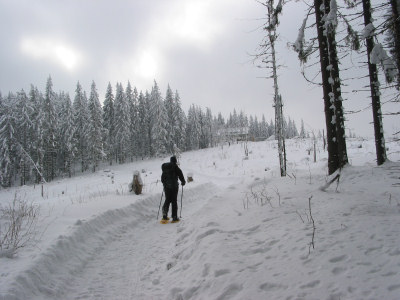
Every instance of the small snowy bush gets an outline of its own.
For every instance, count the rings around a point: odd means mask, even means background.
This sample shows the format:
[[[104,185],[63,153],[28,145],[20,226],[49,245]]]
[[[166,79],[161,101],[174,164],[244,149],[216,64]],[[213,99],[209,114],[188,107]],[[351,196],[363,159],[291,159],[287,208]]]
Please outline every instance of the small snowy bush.
[[[15,194],[13,202],[4,207],[0,207],[0,257],[7,257],[11,258],[16,254],[17,250],[27,245],[33,238],[36,231],[36,227],[39,215],[39,207],[32,204],[16,195]]]

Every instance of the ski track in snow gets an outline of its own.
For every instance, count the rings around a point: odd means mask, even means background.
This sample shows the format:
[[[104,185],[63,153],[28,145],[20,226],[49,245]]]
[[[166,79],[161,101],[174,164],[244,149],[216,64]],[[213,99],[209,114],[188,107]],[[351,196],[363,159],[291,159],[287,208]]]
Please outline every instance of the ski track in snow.
[[[43,254],[37,263],[25,272],[17,277],[9,293],[1,298],[8,299],[140,299],[142,294],[138,288],[142,280],[149,280],[156,284],[152,270],[148,270],[149,261],[153,265],[155,261],[164,267],[158,271],[161,275],[168,267],[168,263],[164,257],[173,246],[176,229],[184,225],[184,218],[179,224],[159,224],[155,217],[155,209],[159,204],[161,195],[156,195],[132,204],[126,208],[108,211],[87,222],[78,221],[75,225],[76,229],[71,237],[59,236],[57,244]],[[208,183],[206,189],[201,185],[192,189],[185,189],[185,209],[184,213],[190,216],[214,193],[218,192],[218,187]],[[160,297],[165,292],[160,291]],[[142,299],[149,299],[147,295]],[[158,291],[153,289],[152,294]],[[201,197],[197,194],[201,191]]]
[[[145,221],[132,226],[128,223],[121,226],[114,232],[115,240],[107,244],[103,250],[103,254],[97,255],[89,261],[84,271],[71,283],[72,289],[66,291],[64,299],[161,299],[166,291],[156,287],[168,270],[174,267],[175,261],[171,260],[176,231],[186,225],[183,218],[179,224],[159,224],[153,214],[149,214]],[[193,215],[205,199],[200,198],[195,190],[185,190],[185,215],[189,218]],[[216,186],[207,183],[211,195],[218,190]],[[143,282],[151,283],[150,287],[143,287]],[[155,264],[160,269],[152,269]],[[210,197],[208,194],[202,196]],[[156,203],[151,203],[152,207]]]

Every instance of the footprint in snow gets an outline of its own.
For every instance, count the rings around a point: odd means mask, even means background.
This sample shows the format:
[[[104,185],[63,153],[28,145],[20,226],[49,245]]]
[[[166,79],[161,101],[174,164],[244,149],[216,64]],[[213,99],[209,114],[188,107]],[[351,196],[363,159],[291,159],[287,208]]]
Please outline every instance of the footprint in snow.
[[[339,275],[343,273],[348,269],[340,267],[335,267],[334,269],[333,267],[332,273],[335,275]]]
[[[236,294],[240,292],[243,288],[241,285],[234,283],[232,283],[224,289],[224,291],[215,299],[221,300],[225,300],[232,299]]]
[[[274,291],[282,289],[286,289],[288,287],[280,284],[270,283],[272,282],[267,282],[265,283],[260,285],[259,288],[264,291]]]
[[[220,232],[220,230],[216,229],[212,229],[208,230],[205,232],[201,234],[196,237],[196,241],[199,241],[206,237],[215,233]]]
[[[210,222],[208,223],[207,223],[205,227],[214,227],[212,226],[216,227],[220,226],[219,223],[215,222]]]
[[[319,285],[320,284],[320,280],[314,280],[316,281],[312,281],[304,285],[300,286],[301,289],[309,288],[313,288]]]
[[[342,255],[340,256],[334,257],[329,260],[329,262],[334,263],[336,263],[347,259],[349,257],[346,255]]]
[[[214,276],[217,277],[227,274],[231,272],[229,269],[219,269],[221,270],[217,270],[214,272]]]

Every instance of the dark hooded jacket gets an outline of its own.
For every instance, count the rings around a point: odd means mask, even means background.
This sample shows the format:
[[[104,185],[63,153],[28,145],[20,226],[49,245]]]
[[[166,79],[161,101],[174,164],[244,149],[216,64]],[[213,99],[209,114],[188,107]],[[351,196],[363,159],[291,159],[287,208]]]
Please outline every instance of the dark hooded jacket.
[[[178,189],[179,186],[178,181],[178,177],[181,182],[182,186],[186,184],[183,174],[181,170],[176,163],[176,159],[172,159],[175,157],[171,158],[171,162],[162,164],[162,169],[161,182],[163,183],[164,187],[164,188],[171,189]]]

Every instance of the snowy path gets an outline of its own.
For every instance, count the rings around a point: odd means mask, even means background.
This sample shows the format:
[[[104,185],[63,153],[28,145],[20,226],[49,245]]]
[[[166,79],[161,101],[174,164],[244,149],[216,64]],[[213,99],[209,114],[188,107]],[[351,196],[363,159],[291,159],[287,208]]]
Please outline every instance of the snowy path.
[[[115,232],[116,238],[103,248],[101,253],[97,253],[87,265],[82,273],[78,275],[71,283],[71,291],[66,292],[65,299],[139,299],[139,296],[143,293],[140,288],[141,281],[155,281],[153,272],[149,270],[149,266],[156,265],[166,266],[164,258],[165,255],[171,247],[171,241],[177,227],[168,225],[162,226],[157,224],[153,221],[149,221],[133,227],[126,225],[120,228]]]
[[[141,299],[139,298],[147,299],[149,294],[155,294],[163,295],[164,292],[155,288],[150,291],[143,291],[143,282],[148,282],[152,283],[156,286],[159,277],[162,276],[168,262],[166,257],[172,256],[169,252],[173,249],[177,228],[184,225],[184,220],[179,224],[170,224],[162,225],[157,222],[154,217],[133,226],[129,224],[125,224],[117,228],[114,232],[115,240],[109,241],[102,250],[93,257],[89,262],[81,274],[77,274],[76,278],[71,282],[70,289],[65,292],[65,299]],[[191,217],[194,213],[197,205],[190,205],[185,213],[187,217]],[[160,266],[160,270],[153,270],[153,266]]]
[[[108,233],[103,245],[95,251],[91,257],[85,262],[85,266],[71,278],[64,290],[57,296],[66,299],[159,299],[168,292],[163,285],[159,285],[163,276],[167,275],[166,271],[174,266],[173,258],[177,235],[185,226],[185,219],[193,218],[198,210],[206,204],[212,195],[218,191],[218,187],[209,185],[209,193],[204,193],[204,187],[196,188],[202,191],[201,196],[194,190],[185,190],[184,217],[180,223],[161,225],[155,220],[154,209],[155,199],[148,204],[151,208],[141,205],[145,218],[139,223],[137,217],[132,219],[128,218],[112,227]],[[138,215],[138,210],[133,212]]]

